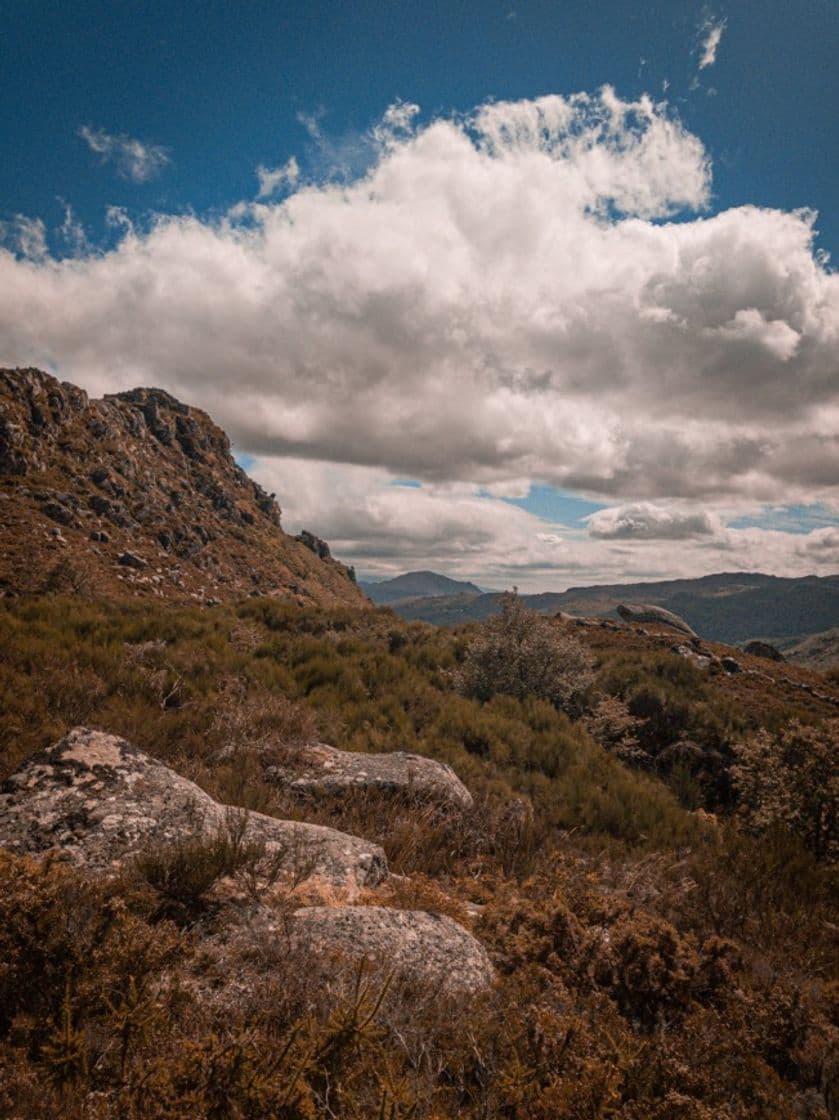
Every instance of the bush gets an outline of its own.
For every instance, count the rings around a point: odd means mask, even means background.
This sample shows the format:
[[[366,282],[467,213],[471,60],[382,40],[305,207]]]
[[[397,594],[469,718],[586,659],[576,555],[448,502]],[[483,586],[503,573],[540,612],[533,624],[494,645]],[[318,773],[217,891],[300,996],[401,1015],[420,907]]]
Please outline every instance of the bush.
[[[732,769],[732,777],[741,801],[741,809],[750,827],[758,833],[783,826],[798,834],[818,859],[836,860],[839,855],[839,719],[834,718],[820,727],[807,726],[797,721],[775,735],[763,730],[735,745],[736,762]]]
[[[522,700],[530,696],[541,698],[570,713],[579,710],[582,695],[593,679],[591,659],[586,649],[573,637],[562,632],[554,621],[525,607],[515,593],[503,595],[501,612],[483,623],[477,636],[469,646],[460,675],[461,690],[467,695],[486,702],[499,692]]]

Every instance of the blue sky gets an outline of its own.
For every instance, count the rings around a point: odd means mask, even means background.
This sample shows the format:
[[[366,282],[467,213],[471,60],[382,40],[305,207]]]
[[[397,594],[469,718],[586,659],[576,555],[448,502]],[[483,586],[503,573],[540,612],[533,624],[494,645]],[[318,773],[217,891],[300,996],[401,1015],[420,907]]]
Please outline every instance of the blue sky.
[[[104,208],[119,204],[134,212],[222,209],[253,194],[257,164],[277,165],[305,150],[308,137],[300,115],[318,119],[325,132],[337,138],[364,131],[397,99],[418,103],[425,115],[469,110],[488,98],[511,99],[613,86],[626,99],[644,92],[667,97],[710,152],[715,166],[713,206],[721,209],[747,202],[786,209],[810,207],[819,211],[819,245],[838,253],[839,104],[839,6],[832,0],[740,0],[735,4],[583,2],[375,3],[153,2],[19,1],[0,5],[4,33],[0,45],[0,134],[7,157],[0,165],[0,207],[5,215],[31,213],[58,227],[65,199],[97,237],[105,237]],[[136,185],[104,173],[77,133],[84,125],[166,146],[172,158],[163,176]],[[715,65],[697,71],[698,46],[704,21],[725,22]]]
[[[839,254],[839,65],[839,5],[830,0],[790,3],[389,3],[27,3],[0,3],[0,233],[8,253],[0,277],[9,317],[0,317],[0,362],[44,365],[98,392],[150,380],[211,411],[232,434],[243,463],[278,492],[289,526],[316,529],[364,572],[387,574],[415,565],[523,588],[631,576],[634,570],[679,575],[734,566],[823,571],[839,567],[837,288],[828,256]]]

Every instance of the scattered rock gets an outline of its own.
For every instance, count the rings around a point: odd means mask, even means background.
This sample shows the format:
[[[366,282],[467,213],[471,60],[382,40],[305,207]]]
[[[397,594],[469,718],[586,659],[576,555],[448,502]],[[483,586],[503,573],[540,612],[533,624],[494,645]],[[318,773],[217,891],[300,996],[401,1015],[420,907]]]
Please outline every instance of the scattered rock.
[[[41,508],[44,514],[60,524],[66,526],[72,526],[76,520],[73,511],[63,504],[57,501],[49,500],[44,503]]]
[[[198,786],[121,738],[99,731],[78,727],[56,744],[32,756],[0,786],[0,845],[18,854],[40,855],[57,850],[83,869],[102,872],[115,867],[144,849],[222,827],[233,810],[215,801]],[[269,854],[284,852],[288,877],[327,897],[352,900],[361,888],[376,886],[387,874],[386,856],[378,845],[322,826],[282,820],[252,812],[247,816],[247,836],[265,841]]]
[[[102,543],[110,543],[110,536],[106,530],[93,530],[90,534],[90,539],[95,542]]]
[[[694,630],[678,615],[654,604],[619,604],[616,609],[621,618],[628,622],[637,623],[656,623],[668,626],[692,637],[697,636]]]
[[[133,552],[129,551],[124,551],[118,555],[118,563],[124,566],[139,570],[146,568],[149,564],[144,558]]]
[[[766,659],[778,662],[783,662],[787,659],[776,647],[769,643],[761,640],[751,640],[743,648],[745,653]]]
[[[688,660],[698,668],[702,670],[709,669],[714,659],[709,655],[700,653],[692,647],[682,644],[671,647],[671,651]]]
[[[740,673],[741,667],[738,661],[734,658],[730,656],[724,656],[720,658],[720,663],[724,670],[730,674]]]
[[[309,744],[290,752],[283,765],[269,766],[266,771],[268,776],[289,790],[297,793],[336,794],[353,788],[378,790],[383,792],[410,794],[467,808],[474,804],[471,794],[448,765],[422,756],[400,751],[376,754],[342,751],[322,743]]]
[[[313,956],[330,960],[342,956],[350,967],[362,959],[383,965],[401,979],[437,985],[448,993],[472,994],[488,988],[493,983],[494,973],[488,955],[476,938],[450,917],[434,913],[365,906],[307,907],[294,912],[289,926],[292,943],[302,943]]]

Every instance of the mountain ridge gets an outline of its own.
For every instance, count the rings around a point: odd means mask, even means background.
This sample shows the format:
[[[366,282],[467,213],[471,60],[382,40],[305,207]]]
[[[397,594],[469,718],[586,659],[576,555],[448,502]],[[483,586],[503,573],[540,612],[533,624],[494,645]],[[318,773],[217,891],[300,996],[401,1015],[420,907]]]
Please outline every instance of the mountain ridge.
[[[562,592],[546,592],[520,595],[523,602],[531,609],[548,614],[561,612],[596,617],[613,617],[617,604],[649,602],[679,615],[704,637],[733,645],[757,638],[791,642],[839,626],[839,575],[789,578],[751,572],[715,573],[695,578],[625,584],[603,584],[569,588]],[[462,594],[405,600],[389,604],[404,618],[449,626],[484,619],[499,611],[502,593]]]
[[[140,596],[209,603],[250,594],[270,594],[301,605],[369,606],[350,569],[331,558],[326,544],[310,533],[295,539],[282,530],[279,504],[233,460],[228,437],[206,413],[156,388],[139,388],[93,400],[80,388],[34,368],[0,370],[0,594],[80,592],[111,597]]]

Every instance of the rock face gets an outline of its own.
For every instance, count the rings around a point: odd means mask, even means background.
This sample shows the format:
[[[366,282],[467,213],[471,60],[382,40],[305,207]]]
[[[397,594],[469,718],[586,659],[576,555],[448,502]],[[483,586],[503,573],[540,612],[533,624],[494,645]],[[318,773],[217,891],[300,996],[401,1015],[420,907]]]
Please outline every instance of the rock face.
[[[639,604],[629,605],[621,603],[616,608],[618,614],[625,621],[633,623],[649,623],[665,625],[689,636],[696,637],[695,631],[678,615],[654,604]]]
[[[325,744],[318,743],[304,746],[295,751],[283,765],[271,766],[265,771],[269,777],[292,792],[304,794],[339,794],[349,789],[372,789],[383,792],[405,794],[467,808],[473,804],[472,796],[450,767],[440,762],[414,754],[399,751],[381,754],[365,754],[342,751]]]
[[[289,927],[292,943],[304,944],[314,957],[329,960],[339,955],[350,965],[363,958],[382,965],[404,980],[420,980],[425,985],[438,986],[450,993],[475,993],[490,986],[493,979],[493,969],[485,950],[471,934],[448,916],[420,911],[407,911],[376,907],[348,906],[344,907],[308,907],[295,911]]]
[[[229,811],[194,784],[119,737],[78,727],[56,744],[30,757],[0,788],[0,845],[17,854],[39,855],[57,849],[83,869],[102,871],[112,868],[151,845],[165,844],[195,833],[208,832],[224,824]],[[380,846],[322,826],[281,820],[251,812],[247,818],[247,837],[265,841],[268,853],[285,853],[288,877],[323,884],[331,896],[352,900],[362,888],[375,887],[387,874],[386,858]]]
[[[301,604],[369,606],[346,567],[331,558],[324,542],[314,549],[283,533],[278,504],[234,462],[227,436],[204,412],[184,404],[160,389],[136,389],[92,401],[83,390],[35,369],[1,370],[0,375],[0,489],[6,497],[0,504],[0,593],[34,593],[50,590],[94,593],[111,597],[150,596],[183,601],[271,593]],[[49,533],[60,525],[58,537]]]

